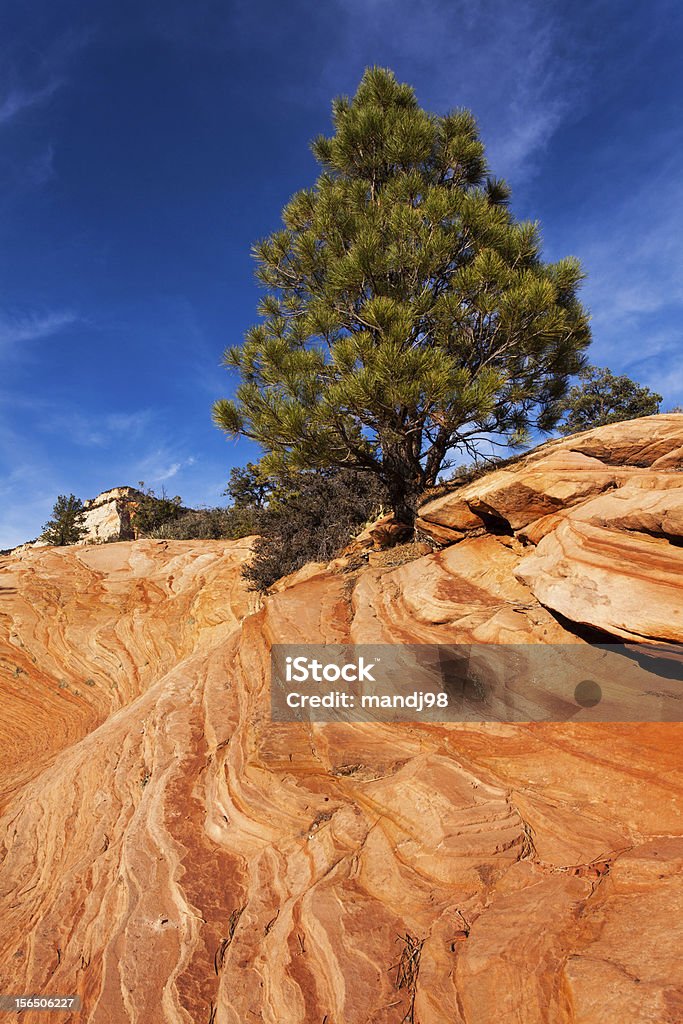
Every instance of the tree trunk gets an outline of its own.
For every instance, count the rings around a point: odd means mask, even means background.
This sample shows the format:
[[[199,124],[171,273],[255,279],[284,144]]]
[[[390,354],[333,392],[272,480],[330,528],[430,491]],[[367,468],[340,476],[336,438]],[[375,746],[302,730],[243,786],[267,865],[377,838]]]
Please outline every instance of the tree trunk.
[[[395,521],[413,529],[416,515],[415,505],[417,495],[405,479],[398,477],[393,477],[386,482],[390,502]]]
[[[384,444],[382,466],[382,479],[387,489],[389,500],[395,521],[404,525],[410,530],[414,529],[417,500],[422,487],[423,470],[418,459],[413,454],[407,446],[392,445]]]

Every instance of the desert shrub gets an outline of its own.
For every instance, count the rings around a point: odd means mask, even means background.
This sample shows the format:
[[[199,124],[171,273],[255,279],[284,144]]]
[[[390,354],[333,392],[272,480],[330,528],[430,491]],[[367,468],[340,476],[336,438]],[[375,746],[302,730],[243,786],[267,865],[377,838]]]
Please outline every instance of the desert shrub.
[[[136,500],[136,505],[132,514],[132,524],[138,534],[144,536],[153,536],[156,530],[178,519],[187,512],[182,503],[182,498],[179,496],[169,497],[163,488],[158,496],[152,488],[144,489],[144,482],[140,481],[141,494]]]
[[[205,539],[238,539],[258,532],[259,527],[257,510],[233,507],[229,508],[215,507],[191,511],[158,526],[151,534],[154,538],[186,540]]]
[[[327,470],[298,474],[274,492],[267,508],[260,513],[259,538],[256,542],[254,557],[242,572],[251,589],[265,592],[279,579],[312,561],[326,561],[332,558],[347,544],[354,533],[378,512],[387,501],[386,491],[374,475],[350,470]]]

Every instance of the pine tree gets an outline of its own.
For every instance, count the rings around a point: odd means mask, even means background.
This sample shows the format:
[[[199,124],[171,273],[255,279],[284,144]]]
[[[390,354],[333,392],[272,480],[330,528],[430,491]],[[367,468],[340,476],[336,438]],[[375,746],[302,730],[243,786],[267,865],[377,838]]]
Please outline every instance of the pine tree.
[[[575,296],[582,270],[573,257],[549,265],[541,262],[538,226],[515,220],[508,207],[509,189],[504,182],[490,178],[475,120],[467,110],[436,117],[420,109],[412,89],[381,67],[367,70],[354,97],[333,101],[333,137],[318,137],[311,147],[323,170],[313,187],[296,193],[283,210],[284,228],[255,246],[259,280],[267,291],[259,305],[260,323],[248,331],[243,345],[226,350],[224,362],[242,377],[234,401],[220,400],[214,406],[214,422],[229,434],[254,438],[266,451],[263,467],[274,473],[333,466],[375,473],[386,486],[396,518],[411,524],[417,494],[433,484],[450,450],[475,448],[484,433],[518,442],[532,426],[548,431],[558,421],[569,378],[582,367],[590,335],[587,316]]]
[[[84,524],[85,512],[82,501],[73,494],[58,496],[52,510],[52,517],[45,525],[41,536],[48,544],[58,546],[72,545],[78,543],[86,535],[87,530]]]
[[[588,366],[578,374],[580,383],[571,388],[565,401],[566,417],[559,427],[560,433],[566,435],[615,422],[652,415],[658,413],[662,396],[635,382],[626,375],[615,376],[608,368]]]

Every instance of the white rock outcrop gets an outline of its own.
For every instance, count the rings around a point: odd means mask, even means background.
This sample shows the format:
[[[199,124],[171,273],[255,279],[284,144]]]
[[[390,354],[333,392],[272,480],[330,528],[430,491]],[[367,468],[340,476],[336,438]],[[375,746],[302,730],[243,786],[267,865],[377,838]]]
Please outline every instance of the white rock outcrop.
[[[84,521],[86,532],[80,544],[100,543],[114,539],[127,540],[137,539],[132,520],[132,516],[137,503],[142,495],[140,490],[126,485],[109,489],[100,493],[95,497],[84,501],[85,516]],[[43,539],[39,538],[33,541],[25,543],[14,548],[9,553],[16,554],[47,545]]]

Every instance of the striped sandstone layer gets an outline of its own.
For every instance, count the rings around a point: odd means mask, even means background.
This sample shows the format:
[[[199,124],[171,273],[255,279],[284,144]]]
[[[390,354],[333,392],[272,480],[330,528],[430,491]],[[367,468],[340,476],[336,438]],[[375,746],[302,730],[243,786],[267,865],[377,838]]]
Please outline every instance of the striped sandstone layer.
[[[554,557],[542,544],[591,502],[614,496],[626,482],[548,511],[540,500],[532,517],[502,532],[487,518],[455,544],[402,565],[306,567],[258,607],[239,580],[248,542],[131,542],[90,549],[37,550],[0,562],[3,684],[2,755],[0,993],[79,993],[85,1010],[62,1021],[308,1024],[508,1024],[592,1024],[676,1022],[683,1018],[683,995],[677,961],[683,938],[683,727],[676,724],[399,725],[274,724],[269,720],[268,651],[274,642],[582,642],[565,616],[537,598],[533,559]],[[608,530],[678,550],[655,530],[643,531],[645,511],[626,495],[621,521],[605,506],[576,523],[610,522]],[[612,427],[592,433],[604,467],[615,448],[625,465],[632,449]],[[647,524],[664,521],[670,534],[675,486],[659,487],[662,468],[652,467],[657,486],[639,492],[667,494],[666,509],[649,504]],[[597,596],[614,609],[622,563]],[[640,422],[642,448],[648,430],[659,417]],[[52,1019],[27,1011],[23,1021]],[[501,516],[499,496],[486,501]],[[632,631],[643,636],[644,614]]]

